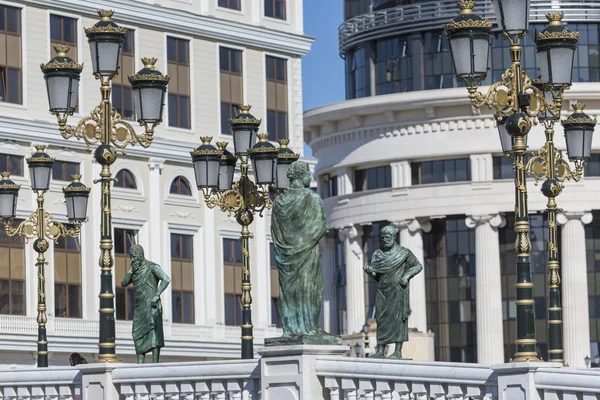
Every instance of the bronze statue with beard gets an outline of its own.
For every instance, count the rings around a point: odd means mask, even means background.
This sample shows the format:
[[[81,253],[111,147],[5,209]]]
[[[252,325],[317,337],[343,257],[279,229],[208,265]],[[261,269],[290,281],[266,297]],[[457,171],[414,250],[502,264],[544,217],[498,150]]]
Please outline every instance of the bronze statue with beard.
[[[121,281],[121,286],[125,287],[133,283],[135,291],[135,306],[132,333],[139,365],[145,362],[145,353],[152,351],[153,362],[158,363],[160,354],[160,348],[164,346],[164,337],[162,321],[162,306],[160,298],[161,293],[167,288],[171,281],[168,275],[161,269],[159,265],[145,259],[143,248],[139,245],[133,245],[130,249],[129,253],[132,263],[128,271]]]
[[[381,241],[381,247],[373,253],[371,263],[364,266],[364,271],[378,281],[375,310],[375,318],[377,322],[377,349],[371,358],[383,358],[385,354],[385,346],[389,344],[395,344],[395,352],[387,358],[402,359],[402,343],[408,341],[408,318],[411,312],[409,301],[409,281],[423,269],[422,265],[410,250],[401,246],[396,242],[397,228],[392,225],[388,225],[381,229],[380,235]]]

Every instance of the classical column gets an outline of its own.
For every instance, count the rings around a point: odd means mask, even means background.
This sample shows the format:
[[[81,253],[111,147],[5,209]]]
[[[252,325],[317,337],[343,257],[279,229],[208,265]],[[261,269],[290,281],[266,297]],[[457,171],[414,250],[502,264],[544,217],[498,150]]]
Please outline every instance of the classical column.
[[[148,165],[150,173],[148,196],[148,199],[150,204],[151,218],[149,218],[149,241],[150,247],[147,251],[147,258],[158,263],[162,262],[162,248],[160,241],[162,229],[161,210],[163,202],[163,197],[160,188],[160,177],[164,167],[165,159],[159,158],[150,158],[148,161]]]
[[[326,332],[336,332],[337,309],[336,298],[336,253],[335,248],[336,244],[335,239],[329,232],[321,241],[321,262],[324,285],[324,291],[322,308],[323,328]]]
[[[582,368],[586,367],[584,360],[586,356],[593,357],[590,353],[590,343],[587,276],[585,233],[584,225],[592,222],[592,213],[587,212],[583,213],[559,213],[556,221],[563,226],[561,233],[561,244],[558,254],[562,253],[561,260],[561,277],[563,313],[563,331],[564,361],[571,367]]]
[[[362,246],[362,228],[354,226],[350,226],[339,230],[340,240],[344,242],[346,269],[346,291],[347,313],[347,333],[350,334],[360,332],[365,322],[365,302],[364,275],[363,266],[364,264]]]
[[[477,362],[483,364],[499,364],[504,362],[503,321],[499,247],[498,228],[503,226],[507,223],[501,215],[479,215],[467,217],[465,223],[470,228],[475,228],[476,262],[476,315],[477,337]]]
[[[411,279],[410,284],[409,299],[412,312],[408,320],[408,324],[409,328],[414,328],[421,332],[427,332],[426,296],[425,271],[423,271]],[[422,233],[426,233],[431,231],[431,223],[428,221],[419,222],[416,218],[393,223],[399,228],[399,239],[400,245],[409,249],[415,255],[422,265],[424,265],[423,238]]]

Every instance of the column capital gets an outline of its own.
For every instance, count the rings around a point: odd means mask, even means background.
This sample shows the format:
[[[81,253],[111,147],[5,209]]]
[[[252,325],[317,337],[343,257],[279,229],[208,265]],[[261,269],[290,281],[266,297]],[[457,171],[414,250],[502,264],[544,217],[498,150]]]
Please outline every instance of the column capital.
[[[589,211],[582,211],[580,212],[562,212],[558,213],[557,217],[557,221],[559,225],[564,225],[570,220],[575,220],[579,219],[584,225],[591,223],[593,219],[593,214]]]
[[[166,160],[162,158],[154,158],[154,157],[148,159],[148,166],[151,172],[152,171],[156,169],[158,169],[160,173],[163,169],[164,168],[164,164]]]
[[[465,217],[465,223],[467,227],[471,228],[475,228],[479,225],[488,224],[495,228],[502,228],[506,226],[506,219],[502,216],[498,214],[491,214],[489,215],[473,215]]]
[[[410,233],[415,233],[420,231],[425,233],[429,233],[431,231],[432,227],[431,223],[429,219],[422,219],[412,218],[414,219],[409,219],[397,221],[391,223],[400,230],[408,229]]]
[[[361,226],[351,225],[339,229],[338,232],[339,237],[338,235],[340,241],[344,241],[347,239],[354,241],[358,240],[363,234],[363,229]]]

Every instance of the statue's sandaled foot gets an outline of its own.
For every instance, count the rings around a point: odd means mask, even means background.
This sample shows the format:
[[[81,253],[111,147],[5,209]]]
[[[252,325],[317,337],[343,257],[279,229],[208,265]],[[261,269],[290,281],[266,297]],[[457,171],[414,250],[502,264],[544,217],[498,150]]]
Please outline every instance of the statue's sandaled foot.
[[[401,352],[395,352],[390,355],[391,356],[385,357],[388,359],[395,359],[399,360],[402,359],[402,355]]]

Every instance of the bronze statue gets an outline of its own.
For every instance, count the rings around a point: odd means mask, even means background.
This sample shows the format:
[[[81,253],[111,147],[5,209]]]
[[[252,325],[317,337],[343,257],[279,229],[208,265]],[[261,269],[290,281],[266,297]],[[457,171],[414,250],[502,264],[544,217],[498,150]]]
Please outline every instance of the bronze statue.
[[[132,263],[128,271],[121,281],[121,286],[125,287],[132,283],[135,290],[135,306],[132,333],[139,365],[144,363],[146,352],[152,352],[153,362],[158,363],[160,354],[160,348],[164,346],[164,336],[162,322],[162,306],[160,298],[161,293],[167,288],[171,281],[168,275],[161,269],[159,265],[145,259],[143,248],[139,245],[133,245],[130,249],[129,253]]]
[[[297,160],[289,168],[287,175],[291,184],[274,202],[271,224],[271,230],[275,251],[275,257],[279,274],[280,296],[280,313],[283,330],[283,338],[267,339],[266,345],[322,343],[332,344],[341,343],[338,337],[330,336],[319,327],[319,318],[324,288],[318,243],[327,231],[323,202],[319,196],[308,188],[312,179],[308,164]]]
[[[422,265],[410,250],[401,246],[396,242],[397,228],[392,225],[388,225],[381,229],[380,235],[381,243],[380,248],[373,253],[371,264],[365,265],[364,270],[378,281],[378,286],[375,309],[375,318],[377,322],[377,349],[371,358],[383,358],[385,354],[385,345],[395,343],[395,351],[387,358],[402,359],[402,343],[408,341],[408,318],[411,312],[409,301],[409,281],[423,269]]]

